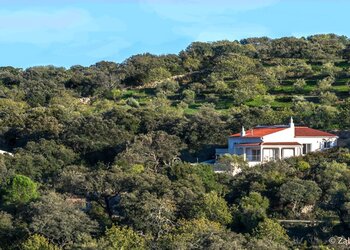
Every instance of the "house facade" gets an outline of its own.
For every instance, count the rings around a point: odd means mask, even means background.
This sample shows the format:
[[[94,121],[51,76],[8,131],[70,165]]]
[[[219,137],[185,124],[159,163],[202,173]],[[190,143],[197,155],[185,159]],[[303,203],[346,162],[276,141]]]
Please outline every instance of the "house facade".
[[[328,149],[337,146],[337,136],[333,134],[318,130],[303,126],[295,126],[292,117],[288,125],[264,126],[259,126],[246,131],[243,126],[240,133],[230,135],[228,139],[228,149],[216,149],[216,156],[226,153],[240,155],[252,166],[269,161],[277,160],[295,156],[305,155],[310,152],[318,151]]]

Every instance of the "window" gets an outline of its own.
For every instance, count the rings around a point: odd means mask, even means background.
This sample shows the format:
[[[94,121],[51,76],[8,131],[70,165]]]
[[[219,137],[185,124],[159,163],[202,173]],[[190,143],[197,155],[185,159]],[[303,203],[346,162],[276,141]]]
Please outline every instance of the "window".
[[[311,152],[311,144],[303,144],[303,154],[307,154],[307,153]]]
[[[295,149],[293,148],[282,148],[282,158],[287,158],[295,156]]]
[[[323,146],[323,148],[328,149],[326,148],[331,148],[331,142],[329,141],[324,141]]]
[[[268,161],[275,160],[279,159],[279,149],[275,148],[264,148],[263,151],[263,155],[264,161]]]
[[[250,160],[255,161],[260,161],[260,149],[252,149],[252,159]]]

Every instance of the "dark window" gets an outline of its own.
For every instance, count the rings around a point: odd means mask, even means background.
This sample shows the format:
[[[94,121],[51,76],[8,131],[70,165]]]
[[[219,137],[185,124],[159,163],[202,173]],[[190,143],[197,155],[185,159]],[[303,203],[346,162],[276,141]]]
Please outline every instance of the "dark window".
[[[310,152],[311,150],[311,144],[303,144],[303,154],[306,154]]]
[[[330,148],[331,146],[331,142],[327,141],[326,142],[325,140],[324,145],[323,147],[326,148]]]
[[[252,161],[260,161],[260,148],[259,150],[253,149],[252,150]]]

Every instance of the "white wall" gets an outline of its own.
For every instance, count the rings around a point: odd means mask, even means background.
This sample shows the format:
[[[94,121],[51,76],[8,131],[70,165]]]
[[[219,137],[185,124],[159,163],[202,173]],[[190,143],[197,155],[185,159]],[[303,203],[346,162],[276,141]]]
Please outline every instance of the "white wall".
[[[337,146],[336,145],[337,138],[331,137],[296,137],[295,139],[298,143],[303,144],[311,144],[311,151],[316,151],[325,149],[322,147],[324,146],[323,143],[325,141],[330,141],[331,143],[331,147]]]
[[[286,128],[286,129],[276,132],[272,134],[267,135],[263,137],[263,141],[266,142],[291,142],[295,141],[294,138],[294,128]]]
[[[263,141],[266,142],[297,142],[301,144],[311,144],[311,151],[314,151],[323,150],[323,142],[326,141],[330,141],[331,143],[331,147],[332,147],[336,146],[337,138],[335,137],[294,137],[294,128],[292,127],[263,137]]]

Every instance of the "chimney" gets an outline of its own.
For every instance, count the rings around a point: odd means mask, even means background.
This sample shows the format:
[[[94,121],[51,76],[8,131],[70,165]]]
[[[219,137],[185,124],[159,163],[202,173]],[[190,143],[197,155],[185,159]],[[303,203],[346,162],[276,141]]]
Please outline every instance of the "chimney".
[[[294,128],[293,116],[292,118],[291,116],[289,126],[290,128]]]
[[[245,126],[242,126],[241,135],[241,136],[245,136],[246,134],[244,127]]]
[[[291,128],[292,136],[295,137],[295,128],[292,116],[290,119],[289,127]]]

